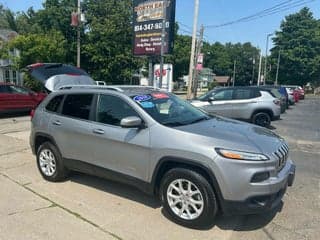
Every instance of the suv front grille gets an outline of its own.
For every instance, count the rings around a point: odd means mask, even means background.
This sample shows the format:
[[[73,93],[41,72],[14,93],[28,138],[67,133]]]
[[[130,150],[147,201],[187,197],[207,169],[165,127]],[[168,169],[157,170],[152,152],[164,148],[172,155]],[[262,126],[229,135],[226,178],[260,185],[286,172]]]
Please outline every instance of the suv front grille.
[[[283,143],[281,147],[275,152],[274,153],[275,156],[277,160],[277,165],[276,167],[278,172],[280,172],[282,170],[286,163],[288,156],[289,150],[289,146],[288,148],[287,144]]]

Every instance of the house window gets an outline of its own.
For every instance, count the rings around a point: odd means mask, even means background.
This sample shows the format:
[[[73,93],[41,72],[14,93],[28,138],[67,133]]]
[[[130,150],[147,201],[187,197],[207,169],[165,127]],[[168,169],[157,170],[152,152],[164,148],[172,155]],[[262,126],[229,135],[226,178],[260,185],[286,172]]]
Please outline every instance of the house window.
[[[17,72],[16,71],[12,71],[12,79],[14,84],[17,84]]]
[[[5,70],[5,82],[10,83],[10,70]]]

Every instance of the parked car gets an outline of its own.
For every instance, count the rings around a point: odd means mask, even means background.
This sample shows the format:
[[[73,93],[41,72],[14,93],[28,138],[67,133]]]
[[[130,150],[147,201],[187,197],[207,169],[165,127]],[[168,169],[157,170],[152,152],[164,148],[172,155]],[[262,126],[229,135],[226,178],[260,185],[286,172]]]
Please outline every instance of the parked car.
[[[302,87],[295,85],[286,85],[285,87],[291,91],[293,96],[294,102],[298,102],[300,100],[304,99],[305,95],[304,89]]]
[[[299,92],[299,96],[300,100],[303,100],[305,97],[305,92],[303,88],[299,86],[298,85],[297,89]]]
[[[46,97],[46,93],[36,93],[27,88],[7,83],[0,83],[0,113],[24,112],[25,112],[29,111],[33,109]]]
[[[280,89],[282,88],[278,86],[264,85],[265,86],[261,86],[261,88],[267,91],[274,97],[280,99],[280,103],[281,113],[284,113],[286,111],[287,107],[287,99],[285,94],[281,94]]]
[[[285,86],[283,87],[285,87],[287,92],[288,92],[288,100],[290,105],[294,105],[296,101],[295,100],[293,89],[289,87]]]
[[[280,118],[280,100],[272,95],[268,90],[257,87],[228,87],[226,88],[221,88],[215,89],[201,96],[196,100],[191,101],[191,104],[202,109],[211,114],[217,114],[226,117],[237,119],[246,120],[258,125],[268,127],[272,120]]]
[[[36,63],[27,66],[26,68],[32,77],[43,84],[43,85],[48,92],[56,91],[60,88],[69,85],[95,85],[95,81],[82,69],[78,68],[74,66],[60,63]]]
[[[288,145],[284,140],[269,130],[261,127],[217,116],[211,116],[172,94],[148,87],[136,87],[116,86],[112,87],[97,86],[85,88],[73,88],[52,93],[38,106],[32,119],[30,141],[32,151],[36,156],[38,169],[45,180],[56,182],[65,179],[69,170],[79,171],[115,180],[132,185],[149,194],[159,196],[164,209],[175,222],[190,227],[202,227],[212,223],[218,211],[225,213],[254,213],[268,211],[279,204],[288,186],[293,184],[295,173],[295,166],[290,158]]]

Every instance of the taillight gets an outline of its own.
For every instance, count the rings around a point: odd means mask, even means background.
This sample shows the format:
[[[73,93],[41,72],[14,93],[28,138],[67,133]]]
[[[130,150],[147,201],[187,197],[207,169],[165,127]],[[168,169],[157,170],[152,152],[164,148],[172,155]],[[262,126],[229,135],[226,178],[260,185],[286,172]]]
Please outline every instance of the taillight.
[[[31,120],[32,120],[35,114],[35,109],[32,109],[30,113]]]
[[[275,99],[274,101],[273,99],[274,104],[279,105],[280,105],[280,100],[279,99]]]

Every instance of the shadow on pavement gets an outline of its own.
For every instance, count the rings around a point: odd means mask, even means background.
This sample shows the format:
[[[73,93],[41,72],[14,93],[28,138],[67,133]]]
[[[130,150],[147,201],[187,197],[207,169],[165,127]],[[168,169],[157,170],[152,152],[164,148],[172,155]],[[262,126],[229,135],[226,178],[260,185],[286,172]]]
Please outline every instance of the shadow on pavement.
[[[145,205],[152,208],[159,208],[161,205],[160,201],[154,197],[150,196],[135,188],[131,186],[97,177],[84,174],[80,173],[72,173],[69,179],[71,181],[88,186],[95,188],[101,191],[103,191],[134,201]]]
[[[129,200],[137,202],[152,208],[160,208],[161,204],[159,200],[154,197],[150,196],[135,188],[131,186],[124,184],[101,178],[80,173],[72,173],[69,179],[71,181],[91,187],[106,192],[125,198]],[[269,212],[261,214],[249,215],[238,215],[226,216],[218,214],[215,221],[210,225],[194,229],[201,230],[209,230],[216,226],[217,227],[224,230],[243,231],[251,231],[263,228],[265,226],[271,222],[278,212],[281,212],[283,204],[282,200],[278,207]],[[167,219],[172,220],[171,218],[162,207],[161,212]]]
[[[0,113],[0,119],[8,118],[21,117],[25,116],[29,116],[31,114],[28,112],[20,112],[18,113]]]
[[[215,223],[215,225],[221,229],[225,230],[242,231],[252,231],[263,228],[271,222],[278,212],[281,212],[283,206],[283,202],[281,201],[279,205],[276,208],[269,212],[267,212],[260,214],[247,215],[237,216],[222,216],[218,217]]]

